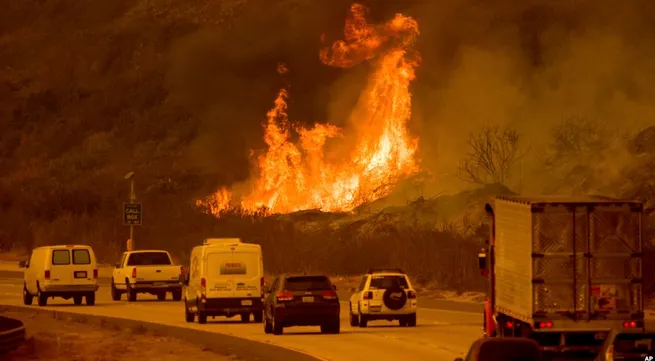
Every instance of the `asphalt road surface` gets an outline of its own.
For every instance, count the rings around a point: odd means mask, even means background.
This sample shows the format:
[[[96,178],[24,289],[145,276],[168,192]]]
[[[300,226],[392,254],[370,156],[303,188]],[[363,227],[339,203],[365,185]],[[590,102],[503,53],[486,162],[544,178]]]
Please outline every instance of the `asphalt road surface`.
[[[137,303],[128,303],[123,295],[122,301],[112,301],[108,286],[102,284],[98,292],[95,306],[74,306],[71,300],[49,299],[47,309],[57,309],[66,311],[125,318],[136,320],[187,327],[225,334],[255,341],[263,342],[303,352],[323,360],[340,361],[356,361],[367,359],[379,361],[411,359],[417,361],[425,360],[450,361],[466,352],[472,341],[481,335],[481,316],[479,312],[468,312],[420,308],[418,314],[418,325],[414,328],[399,328],[397,322],[378,321],[371,322],[367,328],[350,327],[348,320],[348,309],[347,298],[342,297],[341,323],[341,335],[321,335],[318,327],[299,327],[285,328],[284,335],[277,336],[264,334],[262,325],[253,323],[243,324],[238,317],[229,319],[222,317],[211,319],[204,325],[185,323],[184,318],[183,303],[169,300],[159,302],[154,296],[140,294]],[[15,305],[22,305],[21,290],[22,280],[5,278],[0,280],[0,304]],[[468,305],[452,301],[439,304],[443,306],[452,304],[459,308],[474,308],[478,305]],[[38,307],[35,302],[32,307]]]

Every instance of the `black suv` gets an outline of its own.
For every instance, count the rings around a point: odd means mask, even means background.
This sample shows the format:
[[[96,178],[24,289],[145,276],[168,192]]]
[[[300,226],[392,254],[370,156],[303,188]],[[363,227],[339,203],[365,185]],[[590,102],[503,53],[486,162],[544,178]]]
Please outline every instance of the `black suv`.
[[[282,334],[284,327],[301,326],[320,326],[322,333],[338,334],[340,330],[340,304],[335,287],[326,275],[280,275],[274,279],[271,287],[266,290],[263,321],[265,333]]]

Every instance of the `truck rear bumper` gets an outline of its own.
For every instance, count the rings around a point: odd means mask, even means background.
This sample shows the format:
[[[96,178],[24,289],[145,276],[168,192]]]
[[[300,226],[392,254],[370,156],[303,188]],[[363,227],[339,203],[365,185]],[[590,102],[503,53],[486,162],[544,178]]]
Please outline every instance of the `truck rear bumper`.
[[[55,294],[68,294],[85,293],[94,292],[98,290],[98,285],[88,284],[90,285],[47,285],[41,286],[42,292],[46,293]]]
[[[263,310],[263,303],[261,297],[252,297],[250,298],[210,298],[198,304],[198,308],[200,312],[203,312],[209,316],[229,316],[244,313],[258,312]]]
[[[138,292],[163,291],[177,291],[182,289],[182,284],[177,281],[159,281],[145,282],[141,281],[130,285],[130,288]]]

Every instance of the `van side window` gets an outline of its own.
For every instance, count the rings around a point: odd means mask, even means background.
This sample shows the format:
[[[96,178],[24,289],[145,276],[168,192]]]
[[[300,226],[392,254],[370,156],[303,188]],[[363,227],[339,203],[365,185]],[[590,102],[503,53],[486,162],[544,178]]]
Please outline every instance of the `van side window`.
[[[73,258],[73,264],[80,265],[86,265],[91,264],[90,254],[88,250],[86,249],[74,249],[76,250],[72,250]]]
[[[70,252],[67,250],[53,250],[52,255],[52,264],[55,265],[66,265],[70,264]]]
[[[125,253],[123,253],[121,257],[119,263],[118,261],[116,269],[117,268],[123,268],[123,265],[127,254]]]

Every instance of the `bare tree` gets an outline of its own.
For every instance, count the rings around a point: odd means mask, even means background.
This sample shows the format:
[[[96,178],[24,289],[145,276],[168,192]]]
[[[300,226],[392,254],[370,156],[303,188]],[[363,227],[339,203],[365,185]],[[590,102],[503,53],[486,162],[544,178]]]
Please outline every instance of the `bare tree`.
[[[459,166],[459,174],[460,178],[473,183],[482,184],[491,184],[495,183],[506,184],[511,176],[512,167],[520,157],[519,151],[520,135],[514,128],[485,125],[482,129],[470,135],[469,142],[470,150],[464,158]]]

